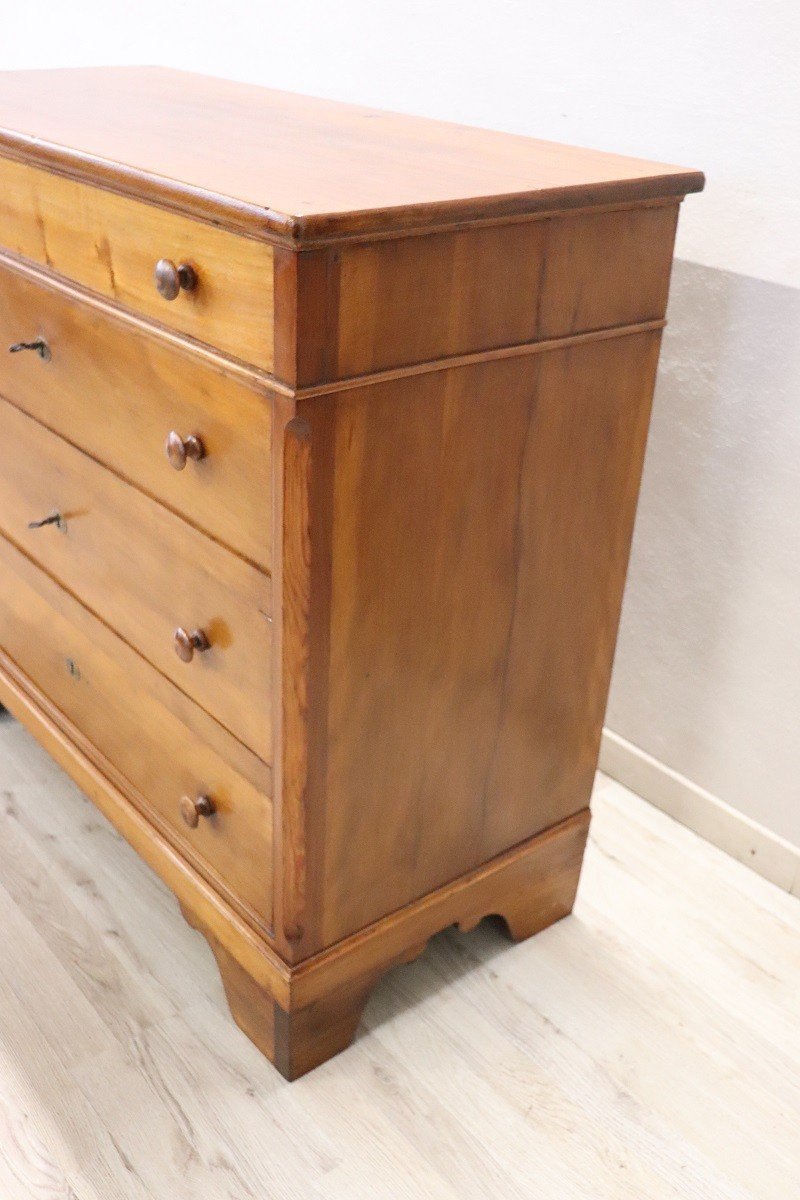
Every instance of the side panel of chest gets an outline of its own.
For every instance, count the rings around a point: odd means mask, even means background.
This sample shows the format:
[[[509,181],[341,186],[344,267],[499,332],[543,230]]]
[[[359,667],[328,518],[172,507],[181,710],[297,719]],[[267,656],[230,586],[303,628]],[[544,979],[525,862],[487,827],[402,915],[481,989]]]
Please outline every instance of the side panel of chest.
[[[586,807],[594,776],[638,491],[660,338],[658,329],[506,360],[438,371],[313,399],[299,406],[309,429],[314,475],[311,490],[311,608],[308,784],[309,878],[319,943],[328,945]]]

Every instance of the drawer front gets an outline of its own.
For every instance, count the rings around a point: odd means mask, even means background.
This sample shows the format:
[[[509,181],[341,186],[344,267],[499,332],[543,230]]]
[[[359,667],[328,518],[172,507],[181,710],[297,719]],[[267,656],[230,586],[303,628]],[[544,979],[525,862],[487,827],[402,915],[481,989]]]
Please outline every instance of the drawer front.
[[[204,363],[90,306],[72,299],[0,264],[0,394],[225,544],[266,569],[271,566],[271,477],[272,405],[270,399]],[[200,462],[188,460],[183,470],[172,469],[165,452],[166,439],[173,430],[182,438],[199,436],[206,454]],[[45,361],[35,351],[7,353],[9,345],[45,338],[51,356]]]
[[[186,857],[215,883],[241,900],[269,924],[272,911],[272,803],[263,789],[269,773],[262,767],[263,780],[234,741],[206,728],[214,722],[199,711],[184,713],[191,706],[173,687],[134,653],[6,541],[0,537],[0,648],[88,741],[87,753],[112,776],[115,770],[135,789],[134,799]],[[190,830],[181,819],[180,804],[182,796],[209,795],[216,811]]]
[[[271,578],[222,547],[3,400],[0,400],[0,435],[4,452],[0,483],[0,530],[229,730],[269,762],[272,758],[270,703],[271,699]],[[177,656],[172,636],[177,628],[203,630],[211,646],[185,663]],[[29,529],[28,523],[61,513],[63,523]]]
[[[273,364],[273,250],[268,244],[240,236],[163,209],[7,159],[0,159],[0,246],[39,263],[143,315],[271,372]],[[173,301],[164,299],[155,288],[154,268],[159,259],[193,266],[198,284],[190,291],[181,289]]]

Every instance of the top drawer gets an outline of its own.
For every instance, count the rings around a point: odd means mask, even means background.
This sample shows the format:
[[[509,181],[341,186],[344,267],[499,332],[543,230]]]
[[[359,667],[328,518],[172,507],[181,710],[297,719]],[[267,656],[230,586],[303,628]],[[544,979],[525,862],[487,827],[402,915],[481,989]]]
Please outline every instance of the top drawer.
[[[45,266],[145,316],[269,371],[273,369],[273,247],[180,215],[8,159],[0,159],[0,246]],[[160,259],[189,264],[196,273],[196,286],[190,291],[182,289],[173,300],[164,299],[155,286],[154,269]]]

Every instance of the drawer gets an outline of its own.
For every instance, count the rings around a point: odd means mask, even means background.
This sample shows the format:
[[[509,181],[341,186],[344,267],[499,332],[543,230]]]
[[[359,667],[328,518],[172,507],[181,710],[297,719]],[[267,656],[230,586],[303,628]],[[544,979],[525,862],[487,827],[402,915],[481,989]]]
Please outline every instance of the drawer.
[[[115,771],[135,789],[133,798],[188,859],[221,888],[225,887],[269,923],[272,910],[272,803],[265,790],[270,784],[269,771],[220,728],[4,539],[0,538],[0,648],[87,740],[86,752],[113,777]],[[216,812],[190,829],[181,820],[180,803],[182,796],[211,796]]]
[[[215,542],[8,403],[0,399],[0,437],[3,447],[3,468],[0,472],[0,530],[231,732],[269,762],[272,758],[270,702],[272,645],[271,578]],[[172,637],[178,628],[203,630],[211,646],[185,663],[177,656]],[[59,512],[64,523],[30,530],[28,523]]]
[[[272,408],[271,399],[203,362],[91,306],[76,301],[0,263],[0,394],[225,544],[266,569],[271,566],[271,474]],[[172,430],[184,438],[194,435],[201,439],[206,455],[200,462],[188,461],[184,470],[172,470],[165,452],[165,441]],[[44,337],[51,356],[46,362],[35,352],[6,353],[9,345]]]
[[[269,244],[234,234],[196,220],[8,159],[0,159],[0,245],[174,329],[270,371],[273,365],[273,251]],[[173,300],[165,300],[156,289],[153,270],[160,259],[189,264],[195,272],[197,283],[192,291],[181,290]]]

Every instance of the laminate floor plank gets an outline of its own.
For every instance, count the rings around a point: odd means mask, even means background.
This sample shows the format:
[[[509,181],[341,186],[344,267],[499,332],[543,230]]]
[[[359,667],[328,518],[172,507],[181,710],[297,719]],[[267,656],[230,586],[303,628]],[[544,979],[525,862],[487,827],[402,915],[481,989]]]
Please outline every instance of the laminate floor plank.
[[[0,1179],[7,1176],[9,1195],[14,1196],[12,1180],[16,1180],[25,1196],[52,1195],[76,1196],[83,1200],[147,1200],[148,1196],[103,1123],[84,1100],[73,1078],[78,1064],[92,1056],[100,1045],[114,1044],[105,1025],[85,1007],[83,999],[55,960],[41,977],[17,969],[24,953],[32,954],[32,965],[45,965],[36,954],[36,932],[30,928],[26,944],[19,945],[13,936],[7,937],[8,923],[4,920],[4,952],[14,958],[14,988],[8,983],[8,969],[0,981],[0,1105],[3,1111],[0,1138]]]
[[[0,1084],[0,1194],[7,1200],[77,1200],[77,1195],[43,1141],[28,1113],[20,1108],[13,1096],[9,1098]]]
[[[35,799],[23,788],[5,800],[4,831],[0,843],[0,878],[3,888],[36,928],[40,936],[108,1027],[125,1043],[131,1033],[176,1011],[154,976],[144,970],[134,956],[125,954],[125,946],[116,935],[116,926],[95,925],[74,901],[55,857],[49,852],[49,844],[39,845],[16,818],[19,809]],[[98,895],[97,880],[88,873],[79,877],[76,890]]]
[[[686,1142],[620,1088],[596,1058],[563,1034],[510,989],[503,988],[490,959],[480,966],[449,933],[441,941],[436,954],[415,964],[415,969],[394,979],[395,998],[384,1008],[392,1017],[374,1031],[379,1041],[404,1039],[412,1021],[414,1041],[428,1052],[414,1062],[427,1080],[436,1063],[442,1078],[459,1079],[460,1089],[446,1089],[455,1106],[463,1112],[463,1087],[475,1088],[475,1080],[487,1080],[499,1112],[511,1108],[517,1120],[507,1126],[517,1132],[513,1148],[501,1141],[501,1152],[526,1164],[543,1196],[577,1195],[654,1200],[677,1196],[740,1196],[717,1177],[711,1164],[688,1152]],[[504,954],[505,946],[495,941],[495,954]],[[498,992],[504,997],[500,1012],[495,1005]],[[424,1041],[419,1034],[426,1024],[429,1028]]]
[[[173,897],[21,727],[5,715],[0,717],[0,1181],[1,1200],[398,1200],[772,1200],[800,1194],[800,904],[617,785],[599,777],[584,872],[573,917],[514,947],[491,921],[466,936],[447,930],[418,961],[393,971],[374,992],[357,1039],[348,1051],[291,1086],[284,1081],[231,1022],[209,946],[183,922]]]
[[[208,988],[210,993],[217,994],[201,939],[190,938],[174,944],[175,900],[141,859],[132,854],[119,855],[119,838],[112,826],[76,788],[70,805],[58,807],[52,790],[26,784],[13,790],[13,801],[4,800],[14,837],[23,839],[54,887],[63,894],[67,903],[80,914],[82,928],[95,932],[103,944],[99,952],[119,962],[120,968],[148,985],[163,997],[159,1015],[168,1015],[196,999],[199,988]],[[132,910],[124,911],[133,893],[138,898]],[[80,822],[70,821],[69,814],[78,808]]]

